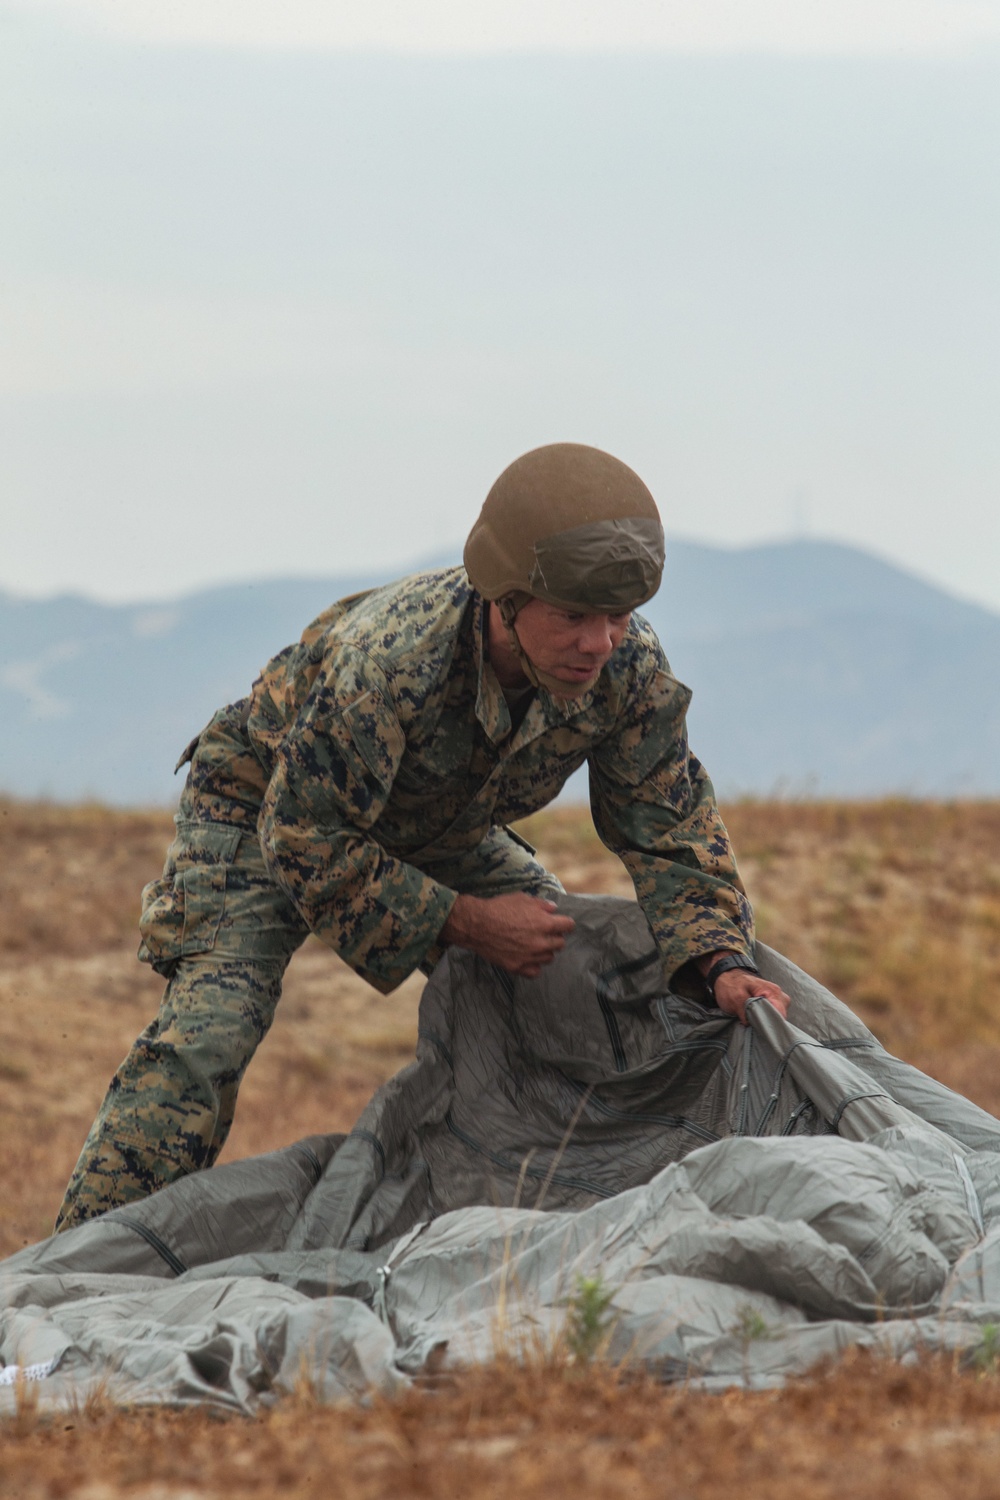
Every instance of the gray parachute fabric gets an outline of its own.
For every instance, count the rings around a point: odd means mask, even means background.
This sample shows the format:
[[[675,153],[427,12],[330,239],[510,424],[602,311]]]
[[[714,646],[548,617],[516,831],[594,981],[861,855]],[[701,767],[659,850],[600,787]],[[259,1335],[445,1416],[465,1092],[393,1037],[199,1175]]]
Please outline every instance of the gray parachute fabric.
[[[448,952],[423,992],[416,1060],[377,1092],[349,1136],[316,1136],[273,1153],[186,1178],[152,1197],[24,1250],[0,1264],[0,1412],[17,1401],[17,1380],[35,1379],[42,1408],[81,1401],[93,1388],[122,1403],[208,1404],[245,1413],[302,1383],[327,1401],[396,1389],[425,1369],[558,1349],[584,1279],[611,1293],[602,1354],[708,1387],[776,1382],[854,1344],[902,1357],[919,1350],[973,1351],[1000,1316],[1000,1121],[889,1054],[843,1004],[784,958],[759,944],[758,965],[793,997],[787,1022],[763,1001],[751,1004],[748,1028],[665,987],[648,925],[636,904],[611,898],[565,897],[562,904],[578,923],[571,943],[538,980],[521,981],[459,949]]]

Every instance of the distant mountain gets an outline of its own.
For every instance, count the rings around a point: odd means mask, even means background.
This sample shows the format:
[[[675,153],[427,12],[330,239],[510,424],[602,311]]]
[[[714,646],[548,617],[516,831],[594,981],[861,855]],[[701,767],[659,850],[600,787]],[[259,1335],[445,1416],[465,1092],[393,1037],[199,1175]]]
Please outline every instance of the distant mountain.
[[[692,743],[724,796],[744,792],[860,796],[894,792],[943,796],[1000,793],[1000,615],[958,600],[866,553],[827,542],[801,540],[733,551],[673,541],[663,589],[643,611],[659,633],[675,671],[695,689],[690,721]],[[167,802],[180,790],[170,771],[182,747],[218,706],[244,694],[262,663],[335,598],[380,581],[375,574],[252,582],[202,591],[166,604],[109,607],[70,595],[37,602],[0,594],[0,706],[5,730],[0,748],[0,789],[22,796],[94,797],[118,804]]]
[[[692,742],[723,793],[776,791],[851,796],[899,793],[948,797],[1000,793],[1000,615],[959,600],[871,555],[833,543],[804,540],[730,551],[674,543],[665,587],[646,609],[679,676],[695,689],[690,718]]]

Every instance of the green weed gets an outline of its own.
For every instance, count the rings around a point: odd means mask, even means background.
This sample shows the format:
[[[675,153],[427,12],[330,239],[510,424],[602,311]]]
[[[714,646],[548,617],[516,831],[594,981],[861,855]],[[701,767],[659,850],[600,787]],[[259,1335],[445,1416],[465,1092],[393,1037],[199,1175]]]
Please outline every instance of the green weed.
[[[599,1351],[610,1331],[612,1321],[609,1310],[615,1291],[607,1286],[599,1272],[592,1276],[579,1275],[576,1280],[576,1289],[567,1304],[567,1316],[564,1336],[567,1350],[576,1363],[589,1363]]]

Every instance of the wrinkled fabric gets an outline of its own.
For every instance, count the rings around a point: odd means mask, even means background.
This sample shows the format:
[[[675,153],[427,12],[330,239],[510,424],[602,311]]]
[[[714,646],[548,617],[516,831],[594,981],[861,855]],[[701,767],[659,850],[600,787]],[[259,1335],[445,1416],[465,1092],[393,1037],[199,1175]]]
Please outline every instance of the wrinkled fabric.
[[[887,1053],[847,1007],[781,956],[757,944],[760,969],[792,996],[787,1021],[763,1001],[751,1003],[747,1028],[670,990],[651,930],[638,905],[610,898],[561,898],[578,925],[567,947],[537,981],[514,979],[468,953],[451,949],[423,991],[416,1059],[376,1093],[348,1136],[315,1136],[266,1156],[199,1173],[13,1256],[0,1266],[0,1362],[33,1369],[43,1407],[70,1403],[95,1384],[124,1402],[206,1403],[248,1412],[302,1380],[332,1400],[398,1388],[424,1369],[573,1349],[573,1312],[588,1281],[611,1298],[595,1352],[707,1388],[773,1384],[855,1344],[896,1358],[937,1348],[971,1360],[993,1358],[990,1327],[1000,1323],[1000,1121]],[[15,1399],[0,1381],[0,1410]]]

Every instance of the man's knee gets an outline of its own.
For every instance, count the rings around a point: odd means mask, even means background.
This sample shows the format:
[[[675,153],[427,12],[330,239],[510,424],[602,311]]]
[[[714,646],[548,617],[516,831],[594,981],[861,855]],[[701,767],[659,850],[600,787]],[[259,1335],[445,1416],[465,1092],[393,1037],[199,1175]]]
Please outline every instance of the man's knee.
[[[283,966],[204,957],[181,960],[167,988],[158,1017],[134,1045],[133,1072],[161,1074],[171,1066],[213,1079],[228,1075],[240,1076],[270,1027],[280,995]]]

